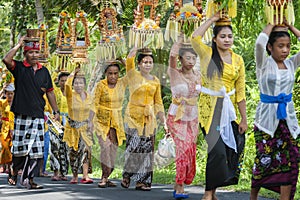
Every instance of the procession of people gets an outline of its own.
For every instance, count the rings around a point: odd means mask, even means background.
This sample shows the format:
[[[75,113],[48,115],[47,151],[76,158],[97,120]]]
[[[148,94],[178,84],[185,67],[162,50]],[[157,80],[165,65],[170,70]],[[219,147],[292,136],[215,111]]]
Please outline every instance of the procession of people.
[[[0,169],[8,174],[7,183],[13,186],[20,184],[28,189],[43,189],[42,183],[34,182],[35,176],[44,175],[49,152],[50,169],[54,172],[51,181],[66,181],[70,184],[91,184],[95,181],[88,175],[92,172],[92,148],[97,137],[100,148],[100,164],[102,171],[98,188],[120,187],[109,179],[116,166],[118,147],[124,146],[121,188],[128,189],[133,182],[137,191],[151,191],[153,177],[156,134],[161,125],[167,137],[173,139],[175,146],[175,168],[174,191],[169,195],[176,199],[185,199],[190,197],[184,187],[192,183],[196,174],[197,143],[199,134],[203,135],[207,145],[207,156],[205,174],[205,192],[201,200],[217,200],[216,188],[238,184],[246,139],[245,133],[252,125],[248,124],[246,110],[246,82],[244,59],[232,50],[234,35],[231,21],[222,19],[222,12],[216,12],[193,31],[189,37],[181,33],[170,49],[167,71],[171,93],[171,105],[164,109],[161,80],[154,74],[156,50],[146,47],[132,47],[128,53],[125,62],[119,58],[105,60],[103,67],[104,77],[99,81],[91,95],[87,90],[88,78],[79,63],[72,71],[61,70],[53,72],[39,62],[41,45],[38,41],[32,41],[23,35],[17,43],[3,58],[3,62],[13,77],[3,85],[0,103],[1,126],[0,139]],[[256,153],[252,171],[252,178],[250,200],[257,200],[260,188],[265,188],[279,193],[281,200],[294,199],[298,181],[300,157],[299,150],[299,137],[300,131],[292,96],[296,70],[300,65],[300,52],[290,56],[292,46],[290,32],[300,41],[300,31],[285,19],[280,26],[268,23],[258,36],[255,44],[256,75],[260,97],[256,112],[254,124],[254,133]],[[206,44],[203,39],[210,27],[213,27],[212,40]],[[23,53],[24,58],[21,62],[14,58],[20,49]],[[71,181],[67,178],[69,166],[72,174]],[[200,65],[198,70],[195,66],[198,60]],[[44,163],[40,173],[40,163]],[[125,72],[121,76],[122,66]],[[83,175],[79,182],[79,174]]]

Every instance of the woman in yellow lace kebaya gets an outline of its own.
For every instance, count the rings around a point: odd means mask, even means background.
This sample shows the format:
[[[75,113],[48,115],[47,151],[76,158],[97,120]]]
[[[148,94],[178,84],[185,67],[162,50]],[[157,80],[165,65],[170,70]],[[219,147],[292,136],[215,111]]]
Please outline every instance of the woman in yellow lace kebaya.
[[[68,156],[67,146],[65,142],[63,142],[63,133],[52,133],[51,131],[50,136],[50,166],[52,171],[53,169],[54,173],[54,174],[51,178],[52,181],[64,180],[65,182],[67,179],[66,175],[68,174],[69,161]],[[54,90],[56,97],[57,104],[60,111],[61,121],[61,123],[64,127],[66,124],[68,113],[68,107],[65,90],[65,83],[70,73],[66,71],[61,71],[58,75],[55,72],[55,78],[57,75],[58,82],[58,87],[55,87]]]
[[[69,182],[72,184],[78,183],[78,174],[83,172],[83,176],[80,182],[84,184],[93,183],[93,180],[88,177],[88,173],[91,173],[92,168],[91,163],[91,147],[93,143],[92,135],[93,127],[93,119],[95,110],[94,107],[94,103],[91,96],[85,91],[86,84],[86,80],[84,74],[80,72],[80,68],[76,68],[75,73],[71,73],[67,80],[65,84],[65,90],[68,106],[68,121],[65,127],[63,141],[65,141],[69,148],[69,156],[71,168],[73,176],[72,180]]]
[[[0,101],[0,107],[2,116],[1,119],[2,127],[1,125],[0,139],[1,145],[2,147],[0,153],[0,164],[4,166],[4,169],[6,169],[6,172],[10,173],[10,167],[12,160],[11,148],[12,144],[12,139],[14,127],[14,116],[13,112],[10,111],[10,107],[12,103],[14,96],[14,92],[15,88],[13,83],[11,83],[3,87],[5,93],[6,99]]]
[[[173,195],[175,199],[185,198],[189,197],[184,190],[184,184],[191,184],[194,178],[196,171],[196,147],[197,137],[199,133],[198,108],[198,102],[201,86],[201,79],[199,71],[193,69],[196,63],[197,55],[195,51],[192,48],[190,44],[184,44],[179,42],[175,42],[171,49],[169,61],[168,76],[169,74],[172,94],[172,103],[169,108],[167,123],[170,132],[174,140],[176,148],[176,175]],[[178,58],[182,67],[177,68]]]
[[[150,74],[153,68],[153,57],[152,50],[142,49],[139,54],[137,60],[139,71],[136,70],[134,62],[136,53],[136,49],[132,49],[129,54],[126,61],[126,66],[130,96],[124,117],[126,137],[125,164],[123,174],[123,179],[121,183],[121,187],[128,188],[130,185],[130,180],[134,180],[136,183],[136,189],[139,190],[147,191],[151,190],[151,186],[153,175],[153,170],[152,166],[155,137],[155,132],[157,127],[156,116],[158,116],[161,122],[165,123],[164,109],[161,94],[161,86],[158,78]]]
[[[245,89],[245,72],[244,63],[242,57],[234,53],[231,49],[233,42],[233,36],[231,24],[219,24],[220,14],[219,12],[203,24],[193,33],[191,41],[194,49],[200,57],[200,66],[202,78],[202,85],[199,106],[199,121],[208,145],[208,155],[206,167],[206,184],[205,193],[203,199],[208,200],[216,200],[215,192],[217,187],[230,185],[238,183],[240,168],[240,163],[243,157],[243,153],[245,138],[244,133],[247,129]],[[212,40],[212,46],[210,47],[202,43],[202,38],[207,29],[216,22],[213,31],[214,36]],[[237,120],[236,113],[238,109],[241,120]]]
[[[115,187],[116,185],[110,181],[108,179],[114,168],[115,161],[117,153],[117,147],[123,144],[123,142],[126,138],[124,130],[124,126],[122,112],[122,107],[126,88],[127,84],[127,77],[119,78],[120,65],[115,61],[111,61],[105,64],[105,74],[106,78],[100,81],[97,85],[95,92],[94,98],[96,110],[95,125],[95,131],[97,134],[99,142],[101,149],[100,159],[102,171],[102,176],[101,180],[98,184],[98,187],[102,188],[109,187]]]

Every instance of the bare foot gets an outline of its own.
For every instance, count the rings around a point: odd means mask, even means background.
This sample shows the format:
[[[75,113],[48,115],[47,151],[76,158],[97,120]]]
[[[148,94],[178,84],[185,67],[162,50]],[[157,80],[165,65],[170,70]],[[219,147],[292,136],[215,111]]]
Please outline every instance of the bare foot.
[[[214,195],[212,190],[208,190],[210,191],[205,191],[205,192],[201,200],[218,200],[214,198],[216,198]]]
[[[184,194],[185,193],[184,190],[184,186],[181,184],[175,184],[174,190],[175,189],[176,190],[176,194]]]
[[[216,190],[215,188],[212,192],[213,200],[218,200],[216,194]]]
[[[73,177],[70,182],[70,184],[77,184],[78,182],[78,177],[74,178],[76,177]]]

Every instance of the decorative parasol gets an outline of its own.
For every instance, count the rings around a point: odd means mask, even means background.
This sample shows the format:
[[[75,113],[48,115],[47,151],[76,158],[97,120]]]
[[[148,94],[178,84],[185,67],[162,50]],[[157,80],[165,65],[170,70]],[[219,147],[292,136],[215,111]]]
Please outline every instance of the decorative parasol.
[[[96,52],[97,60],[108,59],[108,60],[115,59],[119,57],[123,54],[124,54],[126,50],[125,47],[125,39],[123,34],[123,30],[122,26],[119,26],[117,20],[117,13],[116,11],[107,0],[105,3],[104,1],[104,8],[101,10],[100,15],[98,22],[98,25],[102,36],[96,48]]]
[[[129,46],[131,47],[133,46],[139,48],[149,47],[150,48],[159,49],[163,48],[164,42],[162,30],[160,28],[160,20],[161,16],[159,15],[155,15],[155,8],[157,7],[159,0],[137,0],[138,4],[137,8],[134,12],[134,19],[135,19],[134,23],[131,27],[129,33]],[[145,6],[150,6],[150,14],[149,18],[145,18],[144,9]]]
[[[292,0],[266,0],[265,11],[267,22],[268,23],[275,25],[283,25],[283,22],[284,18],[287,20],[288,24],[294,24],[295,22],[294,8],[293,5]]]
[[[199,27],[203,18],[202,14],[202,0],[195,0],[193,1],[193,5],[187,4],[183,5],[181,0],[176,0],[174,6],[174,11],[170,16],[170,17],[167,23],[165,34],[165,38],[168,42],[170,38],[174,41],[178,41],[178,37],[182,32],[184,35],[184,41],[186,41],[188,37],[190,37],[194,30]]]

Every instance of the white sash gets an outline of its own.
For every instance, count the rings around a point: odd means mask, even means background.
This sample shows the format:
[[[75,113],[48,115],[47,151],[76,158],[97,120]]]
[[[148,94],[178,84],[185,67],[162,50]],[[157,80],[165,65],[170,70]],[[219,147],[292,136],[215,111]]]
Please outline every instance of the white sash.
[[[237,152],[237,148],[234,136],[232,127],[231,122],[237,119],[235,111],[235,109],[230,98],[231,95],[235,94],[235,89],[234,89],[228,93],[226,93],[226,89],[224,86],[218,91],[214,91],[204,87],[201,88],[201,92],[212,96],[220,96],[224,97],[223,104],[220,121],[220,134],[225,144],[229,147],[233,149]]]

